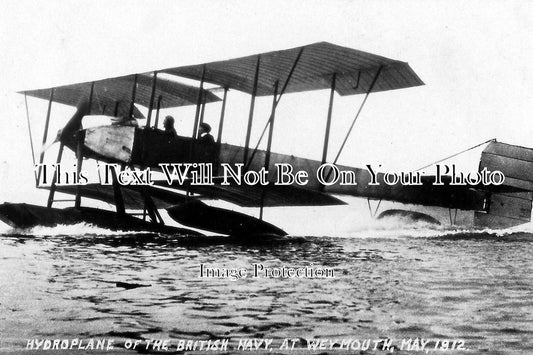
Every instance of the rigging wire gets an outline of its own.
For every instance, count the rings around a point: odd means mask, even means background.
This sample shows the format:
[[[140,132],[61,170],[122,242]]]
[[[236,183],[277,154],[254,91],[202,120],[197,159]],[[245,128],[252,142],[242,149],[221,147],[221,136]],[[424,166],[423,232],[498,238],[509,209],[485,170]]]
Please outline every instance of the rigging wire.
[[[422,170],[431,166],[435,164],[437,164],[444,161],[459,155],[476,148],[484,144],[491,142],[496,142],[496,138],[493,138],[488,140],[471,147],[454,154],[446,157],[434,162],[424,166],[414,171],[415,172]]]
[[[286,90],[294,72],[303,52],[304,48],[303,46],[298,53],[289,73],[280,93],[274,105],[273,111],[274,113],[282,97]],[[274,116],[272,112],[265,125],[258,141],[249,159],[245,166],[245,172],[249,168],[253,160],[261,142],[267,129],[273,120]]]
[[[359,117],[362,110],[368,98],[374,87],[381,72],[384,66],[380,66],[375,76],[374,77],[372,82],[354,118],[346,134],[342,144],[339,150],[333,163],[335,165],[337,162],[341,154],[350,135],[356,122]],[[331,169],[329,174],[328,175],[328,179],[331,172]]]
[[[341,154],[350,135],[355,124],[358,119],[361,112],[364,106],[378,79],[383,68],[383,66],[380,66],[377,71],[363,100],[352,122],[349,128],[334,160],[332,164],[335,165],[337,162]],[[328,172],[327,177],[326,175],[326,180],[328,180],[333,170],[333,167],[331,167]]]

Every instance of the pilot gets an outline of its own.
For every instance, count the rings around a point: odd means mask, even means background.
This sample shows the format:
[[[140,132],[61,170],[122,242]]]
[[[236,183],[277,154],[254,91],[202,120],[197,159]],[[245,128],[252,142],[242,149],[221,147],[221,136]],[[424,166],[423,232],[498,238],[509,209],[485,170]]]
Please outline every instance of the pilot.
[[[200,162],[207,162],[212,163],[216,162],[216,158],[217,152],[216,145],[213,136],[209,133],[211,132],[211,128],[209,124],[202,122],[199,126],[199,132],[198,145],[199,149],[198,151]]]
[[[163,124],[165,132],[166,133],[172,137],[172,138],[177,136],[177,133],[174,127],[174,123],[175,121],[173,117],[169,115],[167,115],[164,120]]]

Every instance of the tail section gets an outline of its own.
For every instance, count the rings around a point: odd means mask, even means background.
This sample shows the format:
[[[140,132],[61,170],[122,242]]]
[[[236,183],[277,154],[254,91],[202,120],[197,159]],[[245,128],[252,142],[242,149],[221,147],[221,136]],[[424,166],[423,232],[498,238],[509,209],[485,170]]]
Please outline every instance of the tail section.
[[[531,216],[533,193],[533,149],[496,142],[491,142],[482,152],[479,169],[481,171],[484,167],[491,171],[500,170],[505,176],[505,181],[501,189],[492,191],[486,201],[485,211],[475,211],[474,223],[477,227],[500,228],[506,228],[525,223],[530,222]]]

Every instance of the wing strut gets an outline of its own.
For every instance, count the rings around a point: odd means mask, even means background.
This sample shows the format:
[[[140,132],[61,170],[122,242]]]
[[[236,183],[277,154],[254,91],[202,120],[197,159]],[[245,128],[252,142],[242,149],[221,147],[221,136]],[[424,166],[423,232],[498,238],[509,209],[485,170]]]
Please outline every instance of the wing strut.
[[[154,127],[155,126],[156,129],[158,127],[159,117],[161,105],[162,100],[162,96],[160,94],[158,98],[156,113],[155,123]]]
[[[36,188],[38,185],[38,180],[37,173],[35,170],[35,162],[36,164],[35,155],[33,141],[31,127],[29,112],[26,92],[24,92],[24,96],[26,112],[26,116],[27,120],[29,137],[32,156],[33,167],[36,185]]]
[[[274,126],[275,117],[276,109],[276,103],[279,81],[276,81],[274,85],[273,101],[271,115],[271,121],[269,127],[269,131],[267,141],[267,149],[265,159],[265,167],[267,171],[269,171],[270,159],[272,142]]]
[[[48,106],[46,118],[45,126],[43,134],[42,145],[39,162],[39,164],[42,164],[44,160],[44,156],[45,152],[43,149],[45,145],[47,139],[49,124],[54,93],[54,89],[53,87],[50,91],[49,101]],[[38,177],[37,181],[40,181],[42,170],[41,165],[39,168]]]
[[[227,97],[228,87],[224,88],[224,93],[221,111],[220,115],[219,126],[217,136],[217,143],[220,147],[222,134],[224,120],[225,114],[226,101]]]
[[[201,106],[202,98],[203,87],[205,78],[206,65],[204,64],[202,68],[202,74],[200,84],[200,86],[197,99],[197,104],[194,123],[193,132],[192,136],[193,140],[192,143],[197,138],[197,134],[199,122],[200,106]]]
[[[298,54],[289,73],[287,78],[275,104],[276,108],[285,91],[297,65],[300,59],[302,54],[305,47],[302,47],[298,53]],[[254,149],[250,158],[245,167],[245,171],[247,171],[256,153],[268,126],[273,119],[272,114],[265,125],[258,141]]]
[[[125,210],[124,201],[121,189],[119,185],[117,175],[114,168],[111,170],[113,190],[115,202],[116,212],[121,215],[125,214]]]
[[[202,95],[202,102],[201,107],[200,118],[199,120],[200,124],[204,122],[204,118],[206,103],[206,96],[203,92]]]
[[[48,208],[52,207],[52,205],[54,201],[54,196],[56,188],[57,174],[58,173],[54,173],[54,174],[50,188],[49,197],[48,196],[47,206]],[[57,172],[57,167],[58,165],[61,161],[64,148],[64,144],[60,143],[58,154],[56,162],[56,170]]]
[[[76,148],[77,164],[76,169],[77,175],[79,178],[81,171],[81,169],[83,161],[83,143],[81,139],[82,136],[78,134],[77,139],[77,150]],[[81,205],[81,188],[79,184],[76,184],[75,204],[75,208],[79,209]]]
[[[152,198],[148,192],[145,186],[141,186],[140,192],[143,198],[144,204],[143,215],[143,219],[146,220],[146,213],[147,211],[152,223],[164,225],[165,224]],[[129,165],[130,170],[135,171],[135,167],[133,165]]]
[[[205,78],[206,65],[204,64],[202,67],[202,73],[201,78],[200,85],[197,97],[197,102],[193,129],[192,138],[190,145],[189,154],[189,160],[191,160],[195,153],[196,147],[196,141],[199,123],[200,109],[201,107],[203,87]]]
[[[154,102],[155,93],[156,89],[157,77],[158,72],[156,71],[155,70],[153,76],[152,81],[152,85],[150,98],[147,118],[146,127],[150,127],[151,122],[151,118]]]
[[[138,74],[135,74],[134,77],[134,81],[132,90],[132,94],[130,106],[129,111],[129,115],[128,119],[133,117],[134,115],[134,106],[136,94],[137,82],[138,78]]]
[[[252,125],[254,112],[255,100],[257,92],[258,81],[260,64],[260,60],[261,56],[259,54],[257,57],[256,69],[255,72],[252,92],[250,106],[249,117],[248,122],[245,142],[244,151],[243,163],[246,163],[248,159],[249,147],[251,132]]]
[[[77,143],[76,152],[77,162],[76,171],[78,179],[81,173],[81,169],[83,162],[83,143],[82,139],[84,136],[80,135],[81,123],[81,117],[78,128],[77,126],[78,132],[76,137]],[[81,204],[81,188],[79,184],[76,184],[75,208],[80,208]],[[88,114],[90,115],[92,110],[91,109],[93,99],[94,89],[94,80],[91,85],[88,103]],[[132,108],[133,106],[133,100],[132,102]],[[137,78],[137,76],[134,77]]]
[[[354,126],[369,96],[373,89],[382,70],[383,66],[380,66],[377,71],[369,88],[356,114],[346,135],[333,163],[336,164],[342,152]],[[330,168],[325,180],[328,180],[331,174],[333,169]]]
[[[333,105],[335,89],[336,85],[336,73],[333,73],[331,83],[331,89],[329,102],[328,109],[326,126],[322,158],[322,164],[326,163],[327,157],[328,148],[330,131],[332,114]],[[324,185],[320,183],[320,190],[323,191],[324,189]]]
[[[367,202],[371,218],[375,218],[380,206],[382,199],[379,199],[377,205],[373,211],[371,206],[370,199],[370,198],[367,198]]]
[[[227,97],[228,89],[226,86],[224,89],[224,93],[222,105],[220,115],[218,131],[217,135],[216,148],[216,156],[218,157],[220,156],[221,146],[222,133],[223,129],[225,114],[226,103]],[[214,172],[217,175],[219,170],[220,165],[218,159],[215,165]]]
[[[271,149],[274,126],[275,118],[276,103],[279,81],[276,81],[274,85],[273,101],[272,106],[272,110],[271,114],[272,120],[269,126],[269,132],[267,140],[267,149],[265,157],[265,167],[266,171],[269,171],[270,161]],[[262,220],[263,216],[264,201],[266,196],[266,190],[264,187],[261,194],[260,215],[260,220]]]
[[[90,115],[92,112],[92,105],[94,93],[94,84],[95,86],[94,80],[91,84],[89,96],[88,107],[88,114]]]

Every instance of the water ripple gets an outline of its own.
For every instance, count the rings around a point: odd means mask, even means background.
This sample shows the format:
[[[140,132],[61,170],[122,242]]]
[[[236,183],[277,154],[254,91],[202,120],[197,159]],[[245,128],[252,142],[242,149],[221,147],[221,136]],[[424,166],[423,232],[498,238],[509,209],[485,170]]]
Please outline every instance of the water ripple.
[[[398,339],[413,337],[465,339],[467,347],[481,353],[505,353],[533,348],[533,264],[533,235],[524,231],[500,235],[489,232],[460,232],[433,237],[363,238],[290,237],[256,243],[225,239],[221,237],[196,239],[180,236],[165,237],[154,234],[58,234],[50,236],[12,233],[0,237],[0,340],[14,348],[24,346],[26,337],[115,337],[119,339],[173,338],[178,339],[207,339],[249,337],[309,339],[331,337],[384,338]],[[236,280],[199,278],[200,263],[228,268],[250,268],[254,262],[274,267],[328,267],[334,269],[335,277],[330,279],[243,278]],[[145,287],[116,287],[122,285],[140,285]]]

